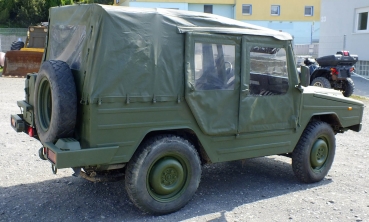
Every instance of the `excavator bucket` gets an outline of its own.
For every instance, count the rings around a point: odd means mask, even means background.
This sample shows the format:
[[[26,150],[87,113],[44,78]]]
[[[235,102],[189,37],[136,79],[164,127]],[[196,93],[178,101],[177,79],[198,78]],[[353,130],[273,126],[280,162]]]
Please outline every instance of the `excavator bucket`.
[[[38,71],[40,67],[43,55],[43,52],[37,51],[20,51],[16,50],[18,51],[10,51],[6,52],[5,57],[4,67],[2,76],[5,77],[26,77],[27,73],[38,72]]]

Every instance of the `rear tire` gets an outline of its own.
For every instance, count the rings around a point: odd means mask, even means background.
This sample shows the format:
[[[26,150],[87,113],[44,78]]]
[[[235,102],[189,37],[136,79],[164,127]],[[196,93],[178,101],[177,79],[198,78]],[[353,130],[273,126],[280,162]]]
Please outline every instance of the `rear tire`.
[[[301,181],[307,183],[312,183],[320,181],[326,176],[332,165],[334,159],[335,151],[335,135],[333,130],[330,125],[324,122],[319,121],[315,121],[308,124],[300,138],[298,143],[295,148],[292,154],[292,165],[293,171],[296,177]]]
[[[171,213],[178,210],[187,204],[197,190],[201,176],[201,163],[197,152],[193,146],[185,139],[171,135],[164,135],[166,136],[156,137],[150,139],[140,146],[132,158],[127,167],[126,172],[125,184],[127,192],[131,200],[138,208],[144,212],[161,215]]]
[[[316,86],[324,88],[331,88],[331,85],[328,79],[324,77],[318,77],[314,79],[311,84],[312,86]]]
[[[344,84],[342,93],[345,97],[349,97],[353,94],[355,87],[353,80],[351,78],[347,78],[345,82],[344,80]]]
[[[11,45],[11,50],[19,50],[24,47],[24,42],[20,41],[14,41]]]
[[[50,60],[42,63],[36,79],[34,99],[35,123],[38,135],[42,143],[49,142],[55,142],[60,138],[70,137],[73,134],[76,122],[77,112],[77,97],[76,88],[73,75],[67,63],[55,60]]]

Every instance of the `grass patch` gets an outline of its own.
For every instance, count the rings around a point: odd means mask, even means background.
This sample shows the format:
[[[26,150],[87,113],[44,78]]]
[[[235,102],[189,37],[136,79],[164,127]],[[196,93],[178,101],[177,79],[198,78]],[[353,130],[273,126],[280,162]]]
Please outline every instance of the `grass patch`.
[[[368,101],[369,99],[368,97],[356,95],[351,95],[350,98],[362,101]]]

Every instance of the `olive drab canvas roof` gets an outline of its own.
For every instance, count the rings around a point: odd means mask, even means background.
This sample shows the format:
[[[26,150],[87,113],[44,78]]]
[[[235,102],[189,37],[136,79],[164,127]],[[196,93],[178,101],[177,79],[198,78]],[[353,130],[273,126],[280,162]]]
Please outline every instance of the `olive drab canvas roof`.
[[[57,7],[50,8],[50,27],[46,56],[47,60],[56,59],[66,61],[72,69],[76,77],[77,90],[81,100],[88,103],[105,102],[120,100],[125,101],[128,96],[132,102],[149,101],[155,96],[157,101],[175,101],[179,95],[183,94],[185,66],[184,62],[185,44],[185,32],[236,34],[246,34],[257,40],[258,36],[268,36],[280,40],[291,40],[292,38],[289,34],[276,31],[215,15],[195,12],[166,9],[148,9],[118,6],[111,6],[95,4]]]

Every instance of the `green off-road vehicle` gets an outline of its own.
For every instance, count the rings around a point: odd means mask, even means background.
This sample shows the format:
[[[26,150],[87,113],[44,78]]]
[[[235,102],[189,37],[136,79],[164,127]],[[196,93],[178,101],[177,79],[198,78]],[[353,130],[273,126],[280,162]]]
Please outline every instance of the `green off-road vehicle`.
[[[23,114],[11,115],[11,124],[17,132],[24,132],[41,141],[40,157],[51,162],[54,173],[61,168],[73,168],[75,175],[94,181],[120,179],[124,175],[126,189],[132,202],[143,211],[155,214],[164,214],[176,211],[185,205],[195,193],[200,181],[202,165],[206,164],[279,154],[291,157],[293,170],[299,180],[308,183],[320,181],[326,176],[333,162],[336,147],[335,134],[349,130],[360,131],[364,106],[362,102],[343,97],[341,93],[330,89],[309,86],[309,71],[303,66],[301,75],[297,73],[291,42],[292,37],[288,34],[209,14],[175,10],[130,8],[92,4],[51,8],[48,35],[43,62],[38,73],[28,74],[25,87],[26,99],[17,103]]]

